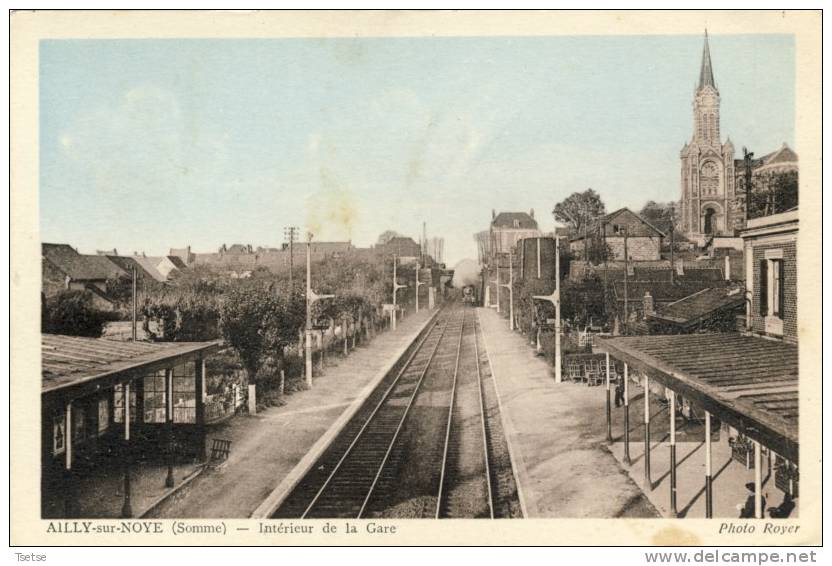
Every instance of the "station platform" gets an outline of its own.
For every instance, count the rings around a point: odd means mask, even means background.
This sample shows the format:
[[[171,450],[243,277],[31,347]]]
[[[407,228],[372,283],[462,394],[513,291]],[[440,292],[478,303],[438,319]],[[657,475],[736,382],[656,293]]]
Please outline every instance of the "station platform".
[[[219,467],[210,467],[146,516],[170,518],[249,518],[291,474],[295,474],[299,463],[334,433],[332,429],[350,407],[365,393],[365,389],[382,378],[387,369],[397,360],[425,326],[436,311],[423,310],[400,321],[396,331],[388,331],[378,335],[367,345],[350,352],[349,357],[329,356],[324,374],[315,378],[311,389],[295,393],[287,397],[287,403],[280,407],[272,407],[252,416],[239,416],[218,427],[209,437],[208,444],[210,448],[212,437],[232,440],[230,455]]]
[[[605,398],[599,388],[568,382],[556,384],[552,367],[530,347],[526,336],[508,330],[508,322],[490,308],[478,308],[479,319],[499,396],[505,432],[511,449],[524,510],[527,518],[579,518],[658,517],[659,513],[609,450],[606,443]]]
[[[664,517],[673,518],[670,506],[670,467],[669,414],[667,408],[657,403],[655,396],[651,395],[650,486],[646,483],[644,473],[644,408],[642,387],[630,383],[630,466],[624,462],[623,421],[623,408],[613,408],[613,443],[610,448],[614,456]],[[739,518],[739,506],[744,505],[750,494],[745,485],[754,481],[754,469],[733,459],[725,430],[711,436],[712,464],[713,518]],[[704,429],[700,426],[689,431],[684,428],[677,435],[677,517],[706,518]],[[785,494],[774,485],[774,472],[769,452],[762,457],[761,476],[765,509],[780,506]],[[790,518],[799,517],[799,498],[795,498]],[[680,426],[681,418],[677,417],[677,431]]]

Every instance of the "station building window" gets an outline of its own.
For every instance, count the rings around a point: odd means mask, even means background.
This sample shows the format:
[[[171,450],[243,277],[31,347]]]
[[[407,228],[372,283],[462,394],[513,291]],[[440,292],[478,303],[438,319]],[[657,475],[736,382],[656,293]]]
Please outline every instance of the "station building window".
[[[145,423],[162,423],[166,422],[167,397],[165,374],[165,370],[161,370],[152,374],[145,376],[143,380],[143,409]]]
[[[195,371],[196,367],[195,362],[191,361],[174,367],[173,372],[173,421],[177,423],[196,423],[196,384]]]
[[[124,386],[121,384],[117,384],[114,389],[114,398],[113,421],[117,423],[124,423],[124,418],[125,407],[124,400]],[[135,386],[130,388],[129,403],[130,422],[135,422],[137,419],[136,415],[137,401]]]
[[[79,442],[84,440],[87,436],[86,407],[79,405],[74,405],[71,412],[72,418],[72,438],[73,442]]]
[[[66,422],[66,417],[64,412],[58,412],[53,417],[52,426],[53,424],[52,445],[53,443],[52,451],[54,455],[56,455],[64,453],[66,448],[66,432],[65,428]]]
[[[99,436],[106,433],[110,425],[110,399],[107,397],[101,397],[98,402],[98,418],[97,427]]]

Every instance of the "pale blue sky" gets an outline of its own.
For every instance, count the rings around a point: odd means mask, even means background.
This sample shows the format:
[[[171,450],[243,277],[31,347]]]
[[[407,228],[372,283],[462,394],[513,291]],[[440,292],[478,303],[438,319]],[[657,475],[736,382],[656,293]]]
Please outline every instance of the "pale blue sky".
[[[221,244],[279,245],[285,225],[312,226],[319,240],[350,239],[357,245],[370,245],[382,231],[392,228],[417,238],[424,220],[430,236],[444,236],[447,262],[477,255],[472,233],[487,228],[492,210],[534,210],[543,230],[551,230],[553,204],[572,193],[591,187],[601,194],[609,210],[626,205],[638,210],[646,200],[677,200],[679,189],[679,151],[692,133],[692,96],[698,76],[703,40],[701,36],[214,40],[51,40],[40,43],[40,207],[42,241],[69,243],[84,252],[116,247],[120,253],[160,254],[189,243],[196,252],[213,252]],[[715,76],[722,98],[722,134],[762,155],[794,140],[794,40],[786,35],[722,36],[712,29],[710,45]]]

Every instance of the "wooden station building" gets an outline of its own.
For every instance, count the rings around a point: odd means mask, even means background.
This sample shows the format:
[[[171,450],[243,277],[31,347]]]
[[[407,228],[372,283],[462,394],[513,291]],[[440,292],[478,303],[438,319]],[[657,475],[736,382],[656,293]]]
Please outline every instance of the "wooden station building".
[[[100,467],[109,466],[124,474],[124,493],[123,516],[132,516],[130,485],[131,468],[143,462],[168,463],[167,487],[174,487],[173,464],[182,459],[205,459],[205,357],[219,346],[219,342],[175,343],[122,342],[95,338],[42,334],[42,396],[41,411],[42,433],[42,508],[47,515],[46,498],[60,496],[64,501],[64,517],[77,517],[76,483],[93,474]]]

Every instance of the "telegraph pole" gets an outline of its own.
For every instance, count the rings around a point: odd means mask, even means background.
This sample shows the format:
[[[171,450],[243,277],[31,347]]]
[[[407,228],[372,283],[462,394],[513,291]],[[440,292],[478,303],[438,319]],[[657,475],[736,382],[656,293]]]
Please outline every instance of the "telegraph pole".
[[[137,341],[137,271],[135,267],[131,268],[132,280],[132,314],[131,321],[132,319],[131,333],[133,342]]]
[[[293,244],[297,236],[298,228],[294,226],[290,226],[288,227],[284,227],[284,237],[288,240],[289,246],[289,281],[290,293],[293,292]]]
[[[626,228],[623,229],[624,235],[624,259],[625,263],[624,284],[624,318],[623,323],[626,335],[628,325],[628,275],[629,263],[627,243],[628,241],[628,234]]]
[[[675,281],[675,273],[674,252],[675,242],[674,244],[675,222],[675,212],[673,208],[671,210],[671,217],[670,234],[671,238],[670,255],[670,261],[671,265],[670,278],[671,285],[673,285]]]
[[[746,226],[750,216],[751,199],[752,185],[752,171],[751,166],[754,153],[748,151],[746,147],[743,147],[745,174],[745,216]]]

